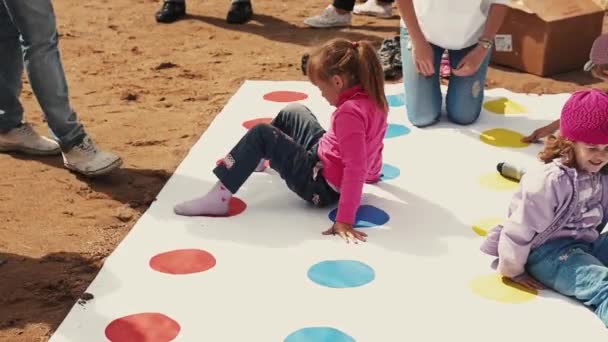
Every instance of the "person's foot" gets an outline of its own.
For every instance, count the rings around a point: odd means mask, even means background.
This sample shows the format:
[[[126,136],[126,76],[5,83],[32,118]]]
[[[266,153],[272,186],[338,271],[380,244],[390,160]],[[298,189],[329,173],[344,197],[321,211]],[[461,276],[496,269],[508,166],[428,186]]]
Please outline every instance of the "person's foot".
[[[301,58],[301,63],[300,65],[302,73],[305,76],[307,76],[307,67],[310,56],[308,53],[304,53]]]
[[[362,15],[373,16],[381,18],[392,18],[392,4],[387,2],[383,2],[376,0],[367,0],[365,3],[354,6],[353,13],[357,15]]]
[[[155,14],[156,21],[160,23],[171,23],[176,21],[182,18],[186,15],[186,6],[185,2],[175,2],[165,1],[162,6],[160,10]]]
[[[93,177],[106,174],[122,165],[122,161],[120,157],[110,152],[100,150],[92,140],[87,135],[81,143],[75,146],[68,151],[63,153],[63,159],[65,167],[73,171],[88,177]]]
[[[25,123],[20,126],[0,135],[0,152],[20,152],[33,155],[57,155],[61,152],[59,144],[55,141],[46,137],[39,135],[30,124]]]
[[[351,13],[349,12],[342,14],[338,13],[338,12],[334,6],[330,5],[324,9],[324,10],[320,15],[306,18],[303,23],[311,27],[320,28],[343,27],[351,25],[352,17]]]
[[[383,41],[381,47],[378,51],[378,54],[384,74],[385,80],[393,80],[398,79],[402,77],[402,65],[400,49],[400,38],[401,37],[397,36],[392,38],[388,38]]]
[[[440,67],[440,77],[442,78],[449,79],[451,75],[451,68],[448,55],[444,53],[441,60]]]
[[[175,214],[183,216],[224,216],[228,214],[229,210],[229,205],[232,195],[232,194],[219,180],[214,187],[204,196],[188,201],[179,204],[174,207]]]
[[[247,1],[240,1],[232,3],[227,15],[226,22],[232,24],[241,24],[245,23],[251,19],[253,15],[253,11],[252,7],[251,2]]]

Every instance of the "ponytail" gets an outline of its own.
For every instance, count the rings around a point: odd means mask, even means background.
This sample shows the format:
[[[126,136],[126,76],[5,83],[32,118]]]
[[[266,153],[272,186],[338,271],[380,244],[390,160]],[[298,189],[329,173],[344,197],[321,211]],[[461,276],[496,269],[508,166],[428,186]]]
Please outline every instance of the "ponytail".
[[[328,80],[334,75],[342,75],[346,77],[349,86],[361,85],[364,90],[373,100],[378,107],[386,113],[388,110],[388,105],[384,89],[384,74],[379,59],[375,50],[368,41],[351,42],[345,39],[338,38],[330,41],[311,53],[309,59],[307,66],[307,74],[310,79],[316,78],[323,80]]]
[[[374,101],[378,107],[384,111],[388,111],[388,105],[384,88],[384,73],[376,52],[372,45],[366,41],[352,43],[359,53],[359,58],[358,77],[363,88]]]

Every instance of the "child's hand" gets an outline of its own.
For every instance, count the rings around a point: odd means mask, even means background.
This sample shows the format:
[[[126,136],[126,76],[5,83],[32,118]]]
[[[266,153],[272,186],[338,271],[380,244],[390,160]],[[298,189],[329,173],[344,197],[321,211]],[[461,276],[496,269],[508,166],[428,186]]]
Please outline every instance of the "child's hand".
[[[559,120],[550,124],[537,129],[533,131],[530,135],[523,138],[522,137],[522,142],[531,143],[532,143],[551,134],[552,134],[559,129]]]
[[[545,289],[545,286],[541,283],[526,273],[522,273],[522,274],[513,278],[510,278],[512,281],[526,288],[540,290]]]
[[[412,52],[412,56],[418,73],[419,73],[425,76],[432,76],[435,72],[433,59],[434,54],[431,45],[426,40],[422,39],[422,40],[413,42]]]
[[[335,222],[334,225],[327,230],[322,233],[324,235],[334,235],[339,234],[348,244],[352,240],[355,244],[359,241],[365,242],[367,236],[365,233],[357,231],[358,230],[353,229],[352,225],[339,222]]]
[[[477,72],[482,63],[486,57],[488,51],[482,47],[478,46],[468,52],[462,59],[456,68],[452,69],[452,73],[457,76],[464,77],[470,76]]]

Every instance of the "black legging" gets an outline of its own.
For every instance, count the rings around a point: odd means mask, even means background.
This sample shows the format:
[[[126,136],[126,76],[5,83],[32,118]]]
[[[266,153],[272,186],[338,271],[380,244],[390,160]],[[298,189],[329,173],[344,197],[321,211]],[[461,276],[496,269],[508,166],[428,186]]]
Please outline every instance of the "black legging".
[[[351,12],[353,11],[355,4],[355,0],[333,0],[333,5],[335,8]],[[393,0],[383,0],[381,2],[388,3],[392,3],[395,1]]]

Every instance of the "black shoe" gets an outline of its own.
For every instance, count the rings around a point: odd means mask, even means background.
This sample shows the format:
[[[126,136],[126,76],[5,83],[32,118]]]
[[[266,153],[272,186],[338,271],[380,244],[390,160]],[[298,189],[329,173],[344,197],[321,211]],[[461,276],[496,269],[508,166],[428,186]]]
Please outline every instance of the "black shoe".
[[[245,23],[251,19],[253,15],[253,12],[251,2],[247,1],[232,2],[229,12],[228,10],[226,21],[231,24],[241,24]]]
[[[165,1],[162,6],[160,10],[156,13],[155,17],[157,22],[162,23],[171,23],[175,21],[184,17],[186,13],[186,7],[185,2],[175,2]]]

